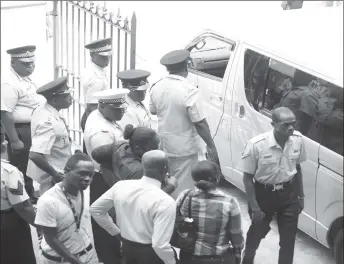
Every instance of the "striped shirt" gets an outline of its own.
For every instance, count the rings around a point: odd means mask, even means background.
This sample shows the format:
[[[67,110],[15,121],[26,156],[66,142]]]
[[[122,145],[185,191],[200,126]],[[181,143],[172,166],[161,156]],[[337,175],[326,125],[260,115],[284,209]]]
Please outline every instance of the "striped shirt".
[[[180,203],[188,190],[183,191],[177,199],[177,212],[180,212],[182,216],[188,216],[188,208],[189,196],[192,195],[191,212],[193,218],[198,228],[197,238],[193,255],[201,256],[208,255],[221,255],[228,251],[232,247],[237,258],[240,258],[244,243],[244,239],[241,224],[241,217],[239,204],[235,198],[218,189],[213,190],[206,193],[196,187],[186,198],[182,204]]]

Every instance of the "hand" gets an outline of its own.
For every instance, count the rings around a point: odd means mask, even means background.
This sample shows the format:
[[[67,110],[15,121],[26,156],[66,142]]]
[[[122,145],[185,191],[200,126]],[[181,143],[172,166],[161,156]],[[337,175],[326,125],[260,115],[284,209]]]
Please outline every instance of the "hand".
[[[178,179],[175,177],[169,177],[168,179],[167,177],[166,184],[167,185],[173,185],[176,189],[178,186]]]
[[[265,213],[260,209],[254,209],[256,210],[252,210],[252,222],[257,224],[261,223],[265,216]]]
[[[18,141],[15,141],[11,142],[11,149],[14,151],[18,151],[23,149],[24,147],[24,143],[20,140],[18,138]]]
[[[298,198],[300,209],[300,213],[303,211],[304,207],[304,197],[302,198]]]
[[[55,184],[61,182],[64,178],[64,174],[60,172],[57,172],[57,174],[53,176],[53,181]]]
[[[210,146],[212,147],[207,146],[207,151],[208,159],[216,163],[220,166],[219,157],[218,159],[218,154],[217,150],[215,146]]]

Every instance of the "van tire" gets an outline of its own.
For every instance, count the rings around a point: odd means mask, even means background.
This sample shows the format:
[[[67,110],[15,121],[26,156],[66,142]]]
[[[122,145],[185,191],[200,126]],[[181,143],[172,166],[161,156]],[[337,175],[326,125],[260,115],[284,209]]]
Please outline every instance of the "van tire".
[[[335,240],[334,241],[334,255],[336,263],[337,264],[343,264],[343,229],[340,229],[336,236]]]

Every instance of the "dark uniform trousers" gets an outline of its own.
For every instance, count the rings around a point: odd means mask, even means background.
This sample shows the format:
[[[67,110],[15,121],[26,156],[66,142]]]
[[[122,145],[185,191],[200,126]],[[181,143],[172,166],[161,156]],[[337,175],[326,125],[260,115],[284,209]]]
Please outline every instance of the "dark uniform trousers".
[[[236,264],[235,262],[235,258],[233,254],[232,250],[227,251],[227,252],[220,256],[215,255],[213,256],[197,256],[187,252],[181,251],[180,252],[180,264]]]
[[[1,220],[1,253],[0,251],[1,264],[36,264],[36,261],[33,247],[30,227],[28,223],[18,215],[16,211],[13,209],[8,212],[0,212]]]
[[[123,238],[122,239],[123,264],[164,264],[164,263],[158,256],[153,249],[151,244],[143,244],[135,242],[130,241]]]
[[[277,222],[280,238],[279,246],[280,245],[278,264],[292,264],[293,262],[294,249],[299,215],[301,212],[300,205],[298,199],[298,186],[297,181],[293,178],[292,180],[284,184],[282,189],[273,191],[273,186],[263,184],[256,182],[255,185],[256,198],[259,206],[266,216],[261,223],[257,224],[252,223],[248,230],[247,235],[243,259],[243,264],[249,264],[253,263],[253,259],[261,241],[267,235],[270,230],[270,223],[276,213],[277,218]],[[252,211],[249,206],[249,214],[252,218]]]
[[[34,192],[33,181],[31,178],[26,175],[26,173],[31,145],[31,132],[30,123],[27,123],[23,124],[15,124],[15,127],[19,138],[23,143],[25,148],[19,151],[12,151],[11,144],[9,140],[7,134],[6,136],[9,143],[8,144],[8,155],[10,163],[21,171],[24,177],[25,184],[25,188],[30,198],[34,196]]]
[[[105,264],[121,264],[121,252],[120,248],[121,248],[120,242],[118,238],[111,235],[105,230],[96,223],[92,217],[91,220],[92,228],[94,239],[94,243],[95,247],[99,260]],[[100,173],[96,172],[91,183],[90,188],[90,202],[91,204],[96,200],[110,188],[105,181]]]

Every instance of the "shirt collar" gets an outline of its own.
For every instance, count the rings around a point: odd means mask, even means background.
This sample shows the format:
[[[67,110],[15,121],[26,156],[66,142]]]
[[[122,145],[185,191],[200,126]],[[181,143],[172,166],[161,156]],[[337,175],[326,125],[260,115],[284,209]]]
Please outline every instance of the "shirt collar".
[[[179,75],[170,74],[166,77],[170,78],[175,79],[182,81],[187,81],[187,79]]]
[[[92,62],[91,63],[91,67],[93,70],[95,74],[103,76],[106,75],[106,71],[105,68],[101,68],[101,67]]]
[[[270,148],[275,146],[279,146],[279,145],[276,140],[274,134],[273,130],[271,130],[268,135],[268,147]],[[292,144],[291,143],[290,137],[289,137],[286,143],[286,144],[290,145],[288,144]]]
[[[11,66],[11,69],[10,69],[13,74],[20,82],[25,81],[31,81],[29,77],[24,77],[20,76]]]
[[[60,119],[60,115],[56,108],[55,108],[49,104],[48,103],[44,103],[46,104],[46,107],[50,113],[52,113],[55,117],[59,117]]]
[[[126,96],[126,100],[129,105],[139,105],[139,103],[135,101],[127,95]]]
[[[150,178],[146,176],[144,176],[139,180],[145,184],[149,185],[153,185],[159,188],[161,188],[161,182],[158,181],[158,180]]]

